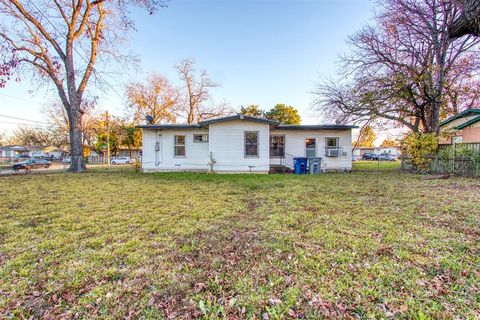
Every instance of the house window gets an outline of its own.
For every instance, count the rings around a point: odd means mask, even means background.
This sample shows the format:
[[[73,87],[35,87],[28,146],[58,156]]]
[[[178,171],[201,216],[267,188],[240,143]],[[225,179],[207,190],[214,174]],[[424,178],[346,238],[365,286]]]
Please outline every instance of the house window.
[[[329,148],[338,148],[339,146],[339,138],[337,137],[330,137],[326,138],[326,147]]]
[[[305,141],[305,153],[306,157],[310,158],[311,157],[315,157],[316,155],[316,139],[314,138],[307,138]]]
[[[270,138],[270,157],[284,157],[285,155],[285,135],[271,135]]]
[[[175,135],[174,138],[174,155],[177,156],[185,156],[185,135]]]
[[[325,139],[325,147],[326,145],[325,151],[325,155],[328,157],[338,157],[342,155],[342,150],[339,145],[339,138],[337,137],[328,137],[326,138]]]
[[[258,132],[254,131],[249,131],[251,132],[245,132],[245,156],[248,157],[257,157],[258,155]]]
[[[208,142],[208,134],[194,134],[193,137],[193,142],[196,143],[204,143]]]

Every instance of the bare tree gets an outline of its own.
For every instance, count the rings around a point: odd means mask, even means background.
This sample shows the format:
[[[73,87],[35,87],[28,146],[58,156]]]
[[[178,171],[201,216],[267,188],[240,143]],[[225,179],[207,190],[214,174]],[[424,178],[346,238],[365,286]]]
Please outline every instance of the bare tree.
[[[56,146],[63,149],[69,145],[69,139],[70,125],[68,115],[62,104],[58,103],[54,103],[44,108],[44,113],[47,117],[47,121],[51,124],[51,129],[56,136],[59,142]],[[81,126],[82,138],[82,151],[84,147],[92,147],[95,142],[96,127],[99,116],[95,111],[96,99],[84,99],[82,102],[82,110],[83,110]]]
[[[126,92],[128,103],[128,109],[133,115],[134,122],[137,124],[145,120],[146,116],[150,116],[153,117],[153,123],[158,123],[162,122],[171,123],[175,123],[181,111],[179,104],[179,90],[171,86],[167,78],[159,74],[153,74],[148,77],[146,83],[137,82],[133,82],[127,85]]]
[[[194,67],[194,63],[192,59],[186,59],[178,63],[175,67],[183,84],[182,90],[183,94],[183,100],[182,104],[186,114],[186,119],[188,124],[198,123],[200,121],[216,117],[227,114],[231,112],[227,103],[222,103],[217,105],[210,100],[209,90],[219,86],[218,84],[210,80],[206,71],[201,71],[198,75]]]
[[[468,37],[451,42],[448,36],[448,27],[458,14],[457,9],[448,1],[424,0],[387,0],[378,2],[380,8],[375,25],[366,27],[350,38],[352,53],[341,58],[343,70],[340,75],[342,79],[324,80],[319,83],[315,92],[317,109],[326,114],[333,115],[340,121],[386,120],[415,131],[439,132],[440,117],[451,114],[468,105],[468,101],[477,101],[478,94],[467,100],[465,92],[460,89],[465,83],[478,83],[479,57],[477,53],[479,40]]]
[[[461,8],[461,13],[451,24],[449,28],[449,36],[451,39],[460,37],[468,35],[480,36],[480,0],[455,0],[456,4]]]
[[[13,133],[9,140],[11,144],[29,146],[44,147],[51,146],[55,146],[56,144],[54,140],[56,137],[52,135],[51,131],[46,128],[40,127],[18,127]]]
[[[146,7],[151,11],[156,7],[164,4],[162,0],[113,0],[109,1],[103,0],[0,0],[0,13],[3,17],[0,26],[0,77],[2,86],[16,72],[32,71],[42,79],[53,84],[65,109],[69,124],[69,136],[72,160],[70,170],[76,172],[85,171],[82,142],[82,117],[84,113],[82,100],[91,76],[97,72],[94,67],[100,58],[111,54],[116,51],[120,38],[134,24],[128,18],[128,8],[130,4]]]

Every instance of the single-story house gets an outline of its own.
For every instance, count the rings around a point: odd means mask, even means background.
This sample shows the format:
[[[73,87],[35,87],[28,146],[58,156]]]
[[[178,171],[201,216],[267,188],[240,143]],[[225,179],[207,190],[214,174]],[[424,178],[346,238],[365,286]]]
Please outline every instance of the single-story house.
[[[28,149],[23,146],[9,145],[7,146],[1,146],[0,149],[0,158],[7,159],[5,160],[10,160],[21,157],[28,153]]]
[[[42,150],[44,154],[43,157],[46,157],[51,159],[58,160],[62,158],[66,153],[62,150],[58,148],[54,147],[48,147]]]
[[[480,109],[469,109],[454,116],[447,119],[440,124],[440,132],[447,133],[447,137],[441,137],[440,144],[465,143],[480,143]]]
[[[383,154],[387,154],[391,155],[396,158],[400,158],[402,154],[401,152],[401,148],[398,146],[390,146],[386,147],[358,147],[353,150],[353,159],[358,160],[362,159],[363,155],[366,153],[372,153],[378,155]]]
[[[120,157],[130,157],[133,159],[140,159],[141,155],[141,148],[133,148],[130,153],[130,151],[131,150],[126,147],[125,147],[121,146],[123,147],[118,148],[116,157],[117,156]],[[130,155],[131,153],[131,157]]]
[[[358,127],[349,125],[285,125],[267,119],[240,115],[234,115],[205,121],[193,125],[181,124],[153,124],[137,126],[143,130],[142,166],[143,172],[168,171],[208,171],[232,173],[268,173],[272,167],[278,166],[293,169],[293,157],[321,157],[323,169],[329,171],[350,171],[352,166],[352,129]]]
[[[0,158],[4,158],[10,160],[22,158],[49,158],[57,160],[62,158],[64,152],[58,148],[52,147],[48,147],[46,148],[38,146],[17,146],[13,145],[0,147]]]
[[[44,152],[44,147],[30,146],[26,146],[27,151],[27,155],[31,158],[42,158],[46,157],[45,150]]]

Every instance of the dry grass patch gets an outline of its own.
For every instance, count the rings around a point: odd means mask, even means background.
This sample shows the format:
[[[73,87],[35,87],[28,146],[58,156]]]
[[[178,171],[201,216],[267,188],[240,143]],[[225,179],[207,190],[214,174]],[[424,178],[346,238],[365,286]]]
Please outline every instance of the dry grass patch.
[[[0,317],[13,318],[156,318],[307,318],[311,319],[326,318],[478,318],[480,265],[478,179],[421,180],[418,176],[398,173],[393,168],[371,173],[364,166],[360,173],[313,176],[268,175],[144,174],[96,171],[78,175],[58,173],[4,177],[0,181]]]

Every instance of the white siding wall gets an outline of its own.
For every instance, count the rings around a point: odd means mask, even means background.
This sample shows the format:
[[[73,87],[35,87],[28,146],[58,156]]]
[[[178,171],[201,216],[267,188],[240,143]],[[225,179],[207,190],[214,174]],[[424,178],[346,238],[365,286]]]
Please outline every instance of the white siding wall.
[[[298,157],[305,157],[305,140],[308,138],[316,138],[316,156],[321,157],[326,166],[326,170],[351,170],[352,166],[352,139],[351,130],[281,130],[271,130],[270,134],[281,134],[285,135],[285,153]],[[339,137],[339,145],[347,155],[346,156],[332,157],[325,157],[325,151],[326,143],[325,138],[329,137]],[[272,164],[278,164],[280,160],[272,158],[271,161]]]
[[[210,149],[216,162],[214,169],[217,172],[244,172],[269,173],[269,125],[267,124],[241,120],[237,121],[232,121],[216,123],[209,126],[210,140]],[[246,131],[258,131],[259,144],[258,149],[259,153],[259,157],[245,157],[244,137]]]
[[[210,151],[215,161],[214,170],[218,172],[243,172],[268,173],[270,164],[279,164],[279,159],[270,159],[269,152],[270,134],[285,134],[285,152],[294,156],[305,156],[305,138],[316,138],[316,155],[323,158],[327,170],[350,170],[352,166],[352,143],[351,130],[334,130],[330,131],[322,130],[271,130],[267,124],[238,120],[211,124],[208,130],[153,130],[143,129],[143,144],[142,165],[143,171],[195,171],[200,170],[205,171],[209,170]],[[259,136],[258,157],[245,157],[245,147],[244,140],[246,131],[257,131]],[[339,137],[339,146],[346,152],[346,156],[332,157],[325,157],[325,141],[326,137]],[[186,135],[186,157],[174,157],[174,135]],[[209,143],[193,143],[193,134],[205,134],[209,133]],[[156,155],[155,148],[157,134],[160,140],[159,162],[156,166]]]
[[[144,171],[204,171],[208,170],[209,156],[209,143],[193,143],[193,134],[208,134],[207,130],[157,130],[143,129],[143,142],[142,167]],[[174,135],[186,135],[186,153],[185,157],[178,157],[174,156]],[[158,163],[157,163],[155,147],[156,141],[156,135],[159,135],[160,151],[158,154]]]

